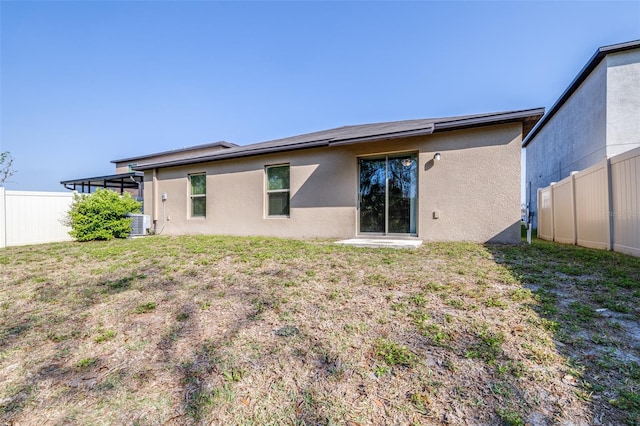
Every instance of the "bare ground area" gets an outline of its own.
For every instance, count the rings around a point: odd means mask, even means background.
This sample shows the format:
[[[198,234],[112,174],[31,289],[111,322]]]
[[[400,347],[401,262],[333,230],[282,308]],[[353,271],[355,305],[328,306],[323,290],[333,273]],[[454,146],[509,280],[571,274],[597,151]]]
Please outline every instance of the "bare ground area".
[[[350,248],[324,241],[310,242],[253,238],[155,236],[141,239],[86,243],[67,243],[0,249],[0,420],[6,424],[122,424],[153,425],[214,424],[371,425],[396,424],[543,425],[640,424],[640,259],[618,254],[536,241],[532,246],[497,246],[459,243],[428,244],[417,250]]]

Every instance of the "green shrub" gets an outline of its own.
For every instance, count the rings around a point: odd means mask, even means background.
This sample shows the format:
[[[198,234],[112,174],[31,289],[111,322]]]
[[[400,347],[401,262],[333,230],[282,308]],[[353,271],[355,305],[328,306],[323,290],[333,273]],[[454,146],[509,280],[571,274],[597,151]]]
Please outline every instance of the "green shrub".
[[[68,214],[66,223],[73,229],[68,233],[78,241],[107,240],[115,238],[126,238],[131,230],[131,219],[125,216],[129,213],[140,213],[141,204],[128,193],[124,193],[121,197],[117,192],[105,189],[98,189],[94,194],[76,194]]]

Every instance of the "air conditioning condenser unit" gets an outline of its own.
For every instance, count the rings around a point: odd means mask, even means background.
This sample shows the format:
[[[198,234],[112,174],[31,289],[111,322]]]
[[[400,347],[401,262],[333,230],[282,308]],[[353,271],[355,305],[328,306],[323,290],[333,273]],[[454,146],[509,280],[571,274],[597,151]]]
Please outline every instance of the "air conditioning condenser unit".
[[[127,214],[128,217],[132,218],[131,229],[130,236],[142,236],[147,235],[149,230],[151,227],[151,219],[150,215],[136,214]]]

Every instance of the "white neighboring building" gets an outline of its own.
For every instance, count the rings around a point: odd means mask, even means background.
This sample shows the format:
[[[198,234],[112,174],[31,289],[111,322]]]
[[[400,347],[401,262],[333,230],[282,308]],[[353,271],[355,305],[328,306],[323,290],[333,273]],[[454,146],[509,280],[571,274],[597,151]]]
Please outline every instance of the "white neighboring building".
[[[523,146],[526,150],[526,201],[533,216],[533,227],[537,229],[537,189],[545,187],[570,175],[572,171],[580,171],[602,160],[640,146],[640,40],[628,42],[599,48],[561,96],[523,141]]]

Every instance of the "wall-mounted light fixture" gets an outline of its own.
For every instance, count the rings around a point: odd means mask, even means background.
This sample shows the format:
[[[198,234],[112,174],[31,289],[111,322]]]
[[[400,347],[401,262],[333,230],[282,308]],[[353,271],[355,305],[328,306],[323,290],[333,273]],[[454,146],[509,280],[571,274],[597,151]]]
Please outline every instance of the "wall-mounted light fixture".
[[[437,153],[435,153],[434,157],[433,157],[435,161],[440,161],[441,159],[441,155],[438,151]]]

